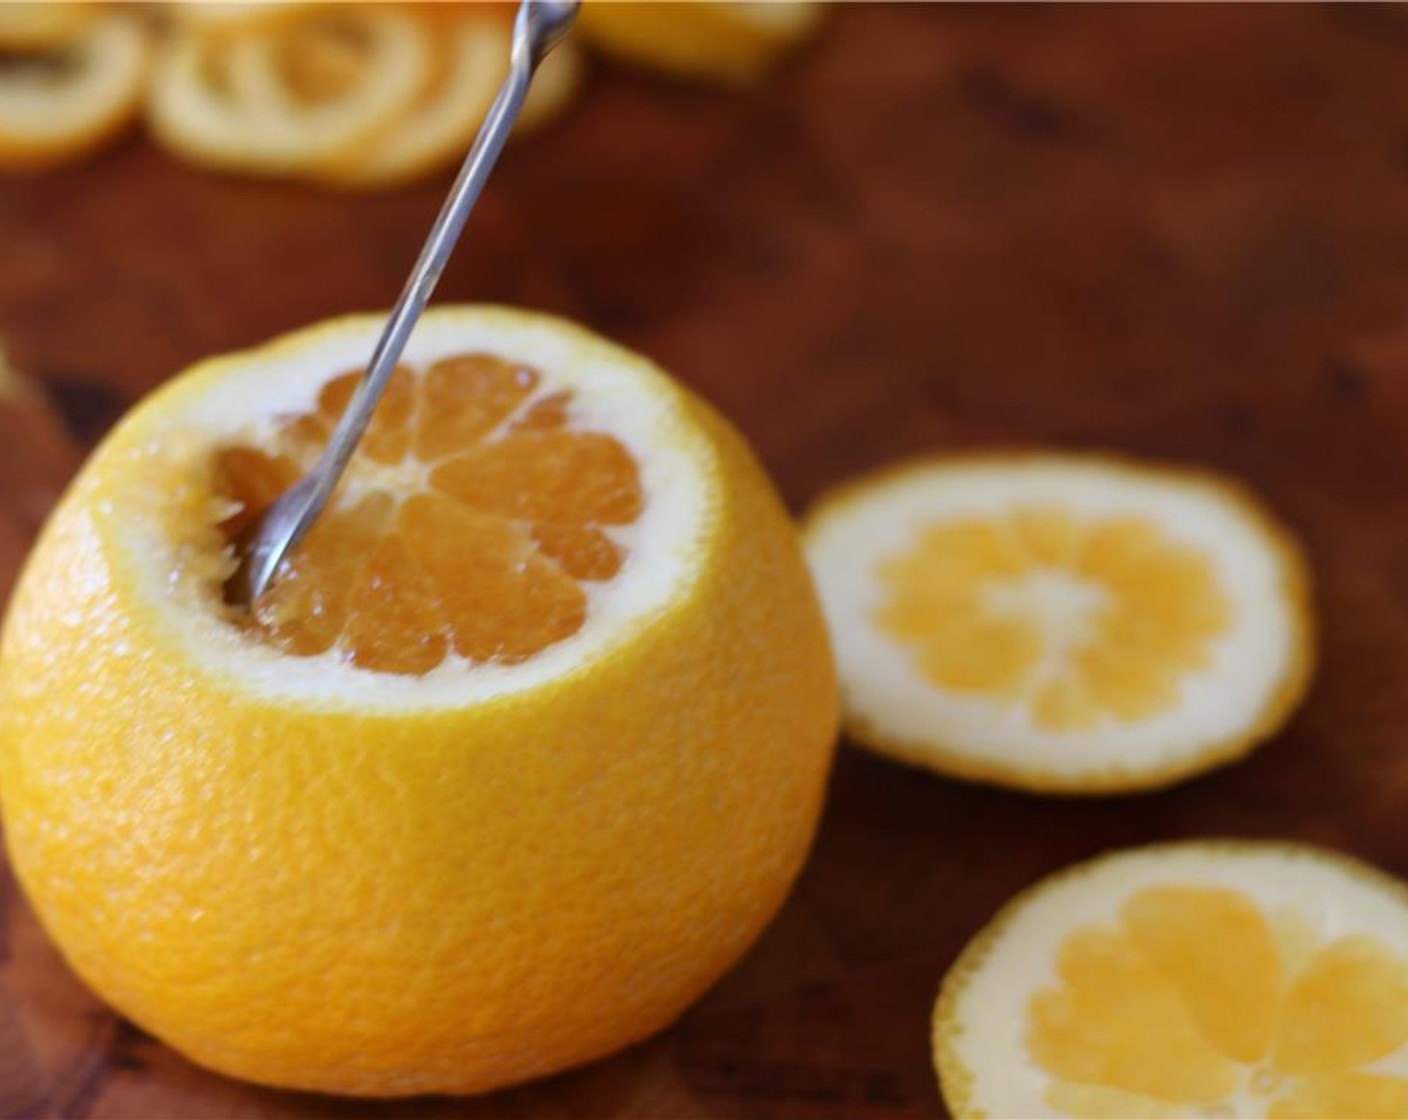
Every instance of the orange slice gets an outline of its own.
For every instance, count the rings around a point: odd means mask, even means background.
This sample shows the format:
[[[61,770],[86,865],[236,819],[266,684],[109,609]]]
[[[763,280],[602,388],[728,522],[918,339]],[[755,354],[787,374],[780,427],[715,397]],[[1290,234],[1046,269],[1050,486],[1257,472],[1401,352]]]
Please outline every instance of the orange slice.
[[[1312,645],[1307,569],[1290,535],[1239,486],[1212,476],[1089,456],[1032,454],[935,458],[862,480],[821,501],[807,519],[807,548],[836,642],[851,732],[857,740],[888,754],[947,773],[1045,792],[1115,792],[1165,784],[1239,757],[1281,726],[1308,682]]]
[[[457,17],[441,17],[434,37],[435,73],[417,103],[343,158],[316,170],[316,179],[340,186],[371,188],[411,181],[462,161],[486,115],[505,72],[511,37],[504,21],[491,14],[470,13]]]
[[[0,47],[0,167],[36,170],[67,162],[101,148],[132,122],[140,107],[148,75],[149,45],[146,29],[136,16],[117,13],[84,17],[71,38],[13,50]]]
[[[1101,1118],[1264,1117],[1283,1120],[1408,1116],[1408,889],[1399,881],[1342,856],[1300,845],[1228,841],[1165,844],[1108,856],[1051,877],[1015,899],[976,937],[944,980],[934,1015],[934,1053],[945,1099],[955,1118],[994,1116]]]
[[[265,32],[224,38],[178,28],[156,66],[148,108],[149,121],[157,138],[182,156],[210,166],[267,176],[305,172],[343,160],[398,119],[415,103],[433,77],[432,47],[425,23],[414,14],[383,5],[354,6],[318,10]]]

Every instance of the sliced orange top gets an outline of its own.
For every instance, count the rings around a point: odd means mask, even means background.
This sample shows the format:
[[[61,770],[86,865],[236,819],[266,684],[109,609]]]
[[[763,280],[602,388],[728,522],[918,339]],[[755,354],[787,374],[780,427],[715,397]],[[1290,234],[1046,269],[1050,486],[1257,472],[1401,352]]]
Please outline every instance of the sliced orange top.
[[[544,393],[538,371],[484,352],[447,356],[421,369],[397,368],[334,502],[290,560],[286,571],[252,611],[233,615],[262,638],[290,654],[309,656],[336,650],[360,667],[398,673],[425,673],[452,653],[472,662],[521,660],[578,631],[589,612],[586,584],[612,579],[626,557],[610,530],[636,521],[644,500],[636,462],[615,437],[574,424],[570,391]],[[234,505],[220,529],[236,551],[264,509],[312,466],[350,400],[360,374],[354,370],[324,384],[314,411],[279,418],[270,447],[231,443],[215,452],[216,492]]]

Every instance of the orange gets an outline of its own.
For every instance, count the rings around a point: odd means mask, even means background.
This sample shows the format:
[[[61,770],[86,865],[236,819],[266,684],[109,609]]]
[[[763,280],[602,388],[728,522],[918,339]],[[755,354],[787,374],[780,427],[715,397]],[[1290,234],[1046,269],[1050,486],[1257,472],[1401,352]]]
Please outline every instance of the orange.
[[[792,525],[757,463],[731,427],[644,360],[557,319],[503,309],[441,308],[424,318],[334,505],[253,613],[228,605],[223,592],[251,517],[316,455],[382,322],[374,316],[336,320],[251,351],[201,363],[138,406],[96,452],[54,514],[21,578],[0,643],[0,799],[13,866],[47,929],[80,976],[124,1014],[205,1066],[268,1084],[369,1095],[483,1091],[590,1060],[663,1028],[741,955],[776,911],[804,859],[819,812],[838,717],[825,629]]]
[[[944,982],[933,1019],[935,1057],[946,1101],[954,1117],[1178,1118],[1192,1116],[1262,1116],[1278,1120],[1408,1117],[1408,890],[1400,881],[1344,857],[1303,845],[1225,841],[1166,844],[1117,853],[1053,876],[1011,902],[969,946]]]

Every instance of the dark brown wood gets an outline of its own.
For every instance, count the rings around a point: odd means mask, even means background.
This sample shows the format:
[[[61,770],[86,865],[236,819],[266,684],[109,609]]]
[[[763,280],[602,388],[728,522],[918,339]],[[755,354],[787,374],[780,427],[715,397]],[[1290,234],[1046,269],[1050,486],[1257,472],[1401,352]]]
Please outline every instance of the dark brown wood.
[[[67,972],[8,879],[0,879],[0,1115],[74,1117],[579,1117],[905,1120],[942,1114],[928,1058],[927,1016],[939,978],[965,941],[1006,897],[1041,874],[1114,845],[1201,834],[1300,837],[1343,849],[1408,875],[1408,12],[1370,7],[947,8],[871,6],[837,9],[824,35],[762,90],[747,94],[695,89],[601,67],[569,120],[509,155],[443,285],[446,298],[509,301],[563,312],[653,355],[725,410],[751,437],[794,508],[848,475],[908,453],[997,442],[1106,447],[1207,464],[1247,478],[1305,537],[1320,580],[1323,666],[1309,703],[1287,731],[1248,762],[1169,792],[1123,800],[1041,800],[954,784],[843,748],[816,852],[787,909],[750,957],[666,1035],[597,1066],[483,1100],[367,1104],[264,1091],[201,1072],[106,1012]],[[0,405],[0,566],[7,582],[42,510],[89,443],[121,408],[191,360],[341,311],[388,305],[438,202],[444,184],[365,199],[221,178],[184,168],[137,140],[87,167],[41,179],[0,182],[0,337],[48,397]]]

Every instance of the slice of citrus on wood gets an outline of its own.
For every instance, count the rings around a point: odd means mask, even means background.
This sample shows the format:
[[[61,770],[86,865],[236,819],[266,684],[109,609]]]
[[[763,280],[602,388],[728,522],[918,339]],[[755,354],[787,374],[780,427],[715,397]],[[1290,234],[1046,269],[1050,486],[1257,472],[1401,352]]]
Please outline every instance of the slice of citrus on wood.
[[[71,161],[102,146],[134,120],[146,88],[150,47],[147,29],[137,16],[121,12],[87,15],[73,25],[71,36],[11,50],[0,45],[0,167],[36,170]]]
[[[357,150],[403,118],[434,80],[434,57],[428,25],[413,11],[399,11],[394,4],[314,8],[256,32],[225,36],[208,34],[183,24],[174,30],[155,67],[148,107],[149,122],[157,139],[198,164],[262,175],[306,173],[350,159]]]
[[[857,740],[880,751],[945,773],[1047,792],[1112,792],[1165,784],[1240,756],[1279,727],[1304,692],[1313,658],[1306,564],[1290,536],[1240,487],[1212,476],[1088,456],[1030,454],[941,458],[919,462],[857,482],[820,502],[807,519],[807,547],[837,649],[850,731]]]
[[[1229,841],[1164,844],[1110,855],[1051,877],[1013,900],[968,947],[944,981],[934,1016],[933,1049],[945,1099],[953,1116],[1115,1118],[1268,1117],[1277,1120],[1408,1117],[1408,886],[1343,856],[1300,845]]]
[[[470,7],[466,12],[456,8],[440,13],[423,13],[430,29],[435,56],[433,76],[415,104],[343,156],[316,167],[309,177],[326,185],[362,189],[379,188],[413,181],[463,162],[507,72],[512,28],[497,12]],[[580,52],[570,40],[558,45],[538,67],[512,136],[518,139],[552,122],[570,105],[581,85],[585,64]]]
[[[334,502],[253,614],[227,604],[223,591],[253,518],[313,461],[344,406],[384,320],[347,318],[196,367],[135,408],[88,463],[47,526],[14,596],[0,650],[0,798],[13,865],[47,927],[79,974],[126,1015],[204,1065],[265,1083],[373,1095],[481,1091],[597,1057],[665,1026],[746,949],[781,902],[806,853],[821,803],[838,713],[825,627],[791,521],[746,446],[715,414],[643,360],[554,318],[501,309],[441,308],[424,316]]]
[[[315,176],[321,181],[347,187],[371,188],[410,181],[464,159],[507,71],[510,29],[492,13],[471,13],[442,16],[433,36],[434,75],[416,103],[351,152],[321,168]]]

